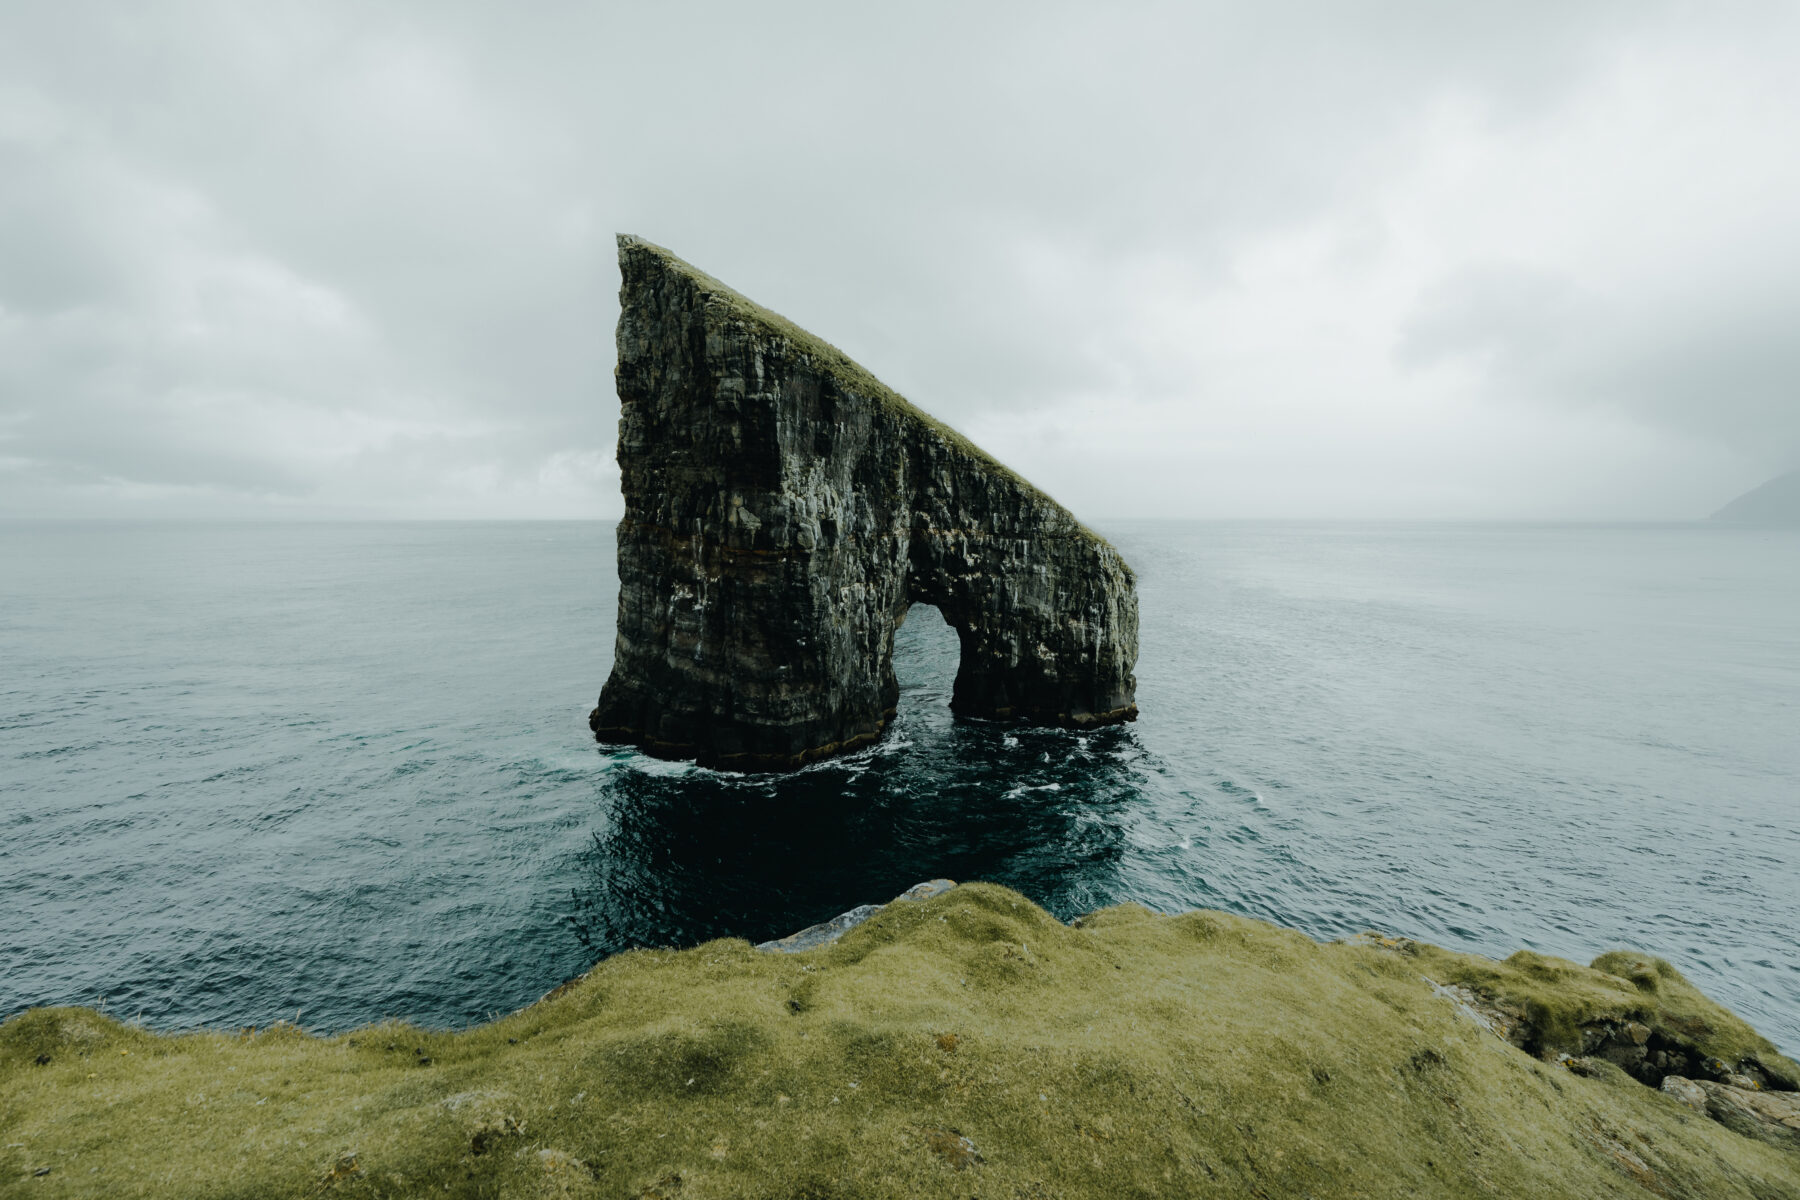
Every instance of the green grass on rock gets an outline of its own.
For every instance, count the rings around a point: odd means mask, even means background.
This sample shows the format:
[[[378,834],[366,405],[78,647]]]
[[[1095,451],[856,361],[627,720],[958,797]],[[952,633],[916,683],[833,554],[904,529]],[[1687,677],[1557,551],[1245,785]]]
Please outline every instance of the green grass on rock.
[[[923,902],[893,904],[831,947],[793,956],[759,953],[740,940],[617,955],[531,1008],[461,1034],[391,1024],[320,1039],[290,1027],[161,1037],[82,1009],[37,1009],[0,1024],[0,1192],[15,1196],[194,1197],[436,1196],[705,1198],[1301,1196],[1800,1197],[1800,1155],[1741,1137],[1617,1071],[1590,1079],[1526,1055],[1468,1020],[1424,978],[1510,987],[1579,1021],[1609,1006],[1700,1021],[1732,1044],[1774,1055],[1765,1042],[1662,966],[1653,990],[1629,978],[1638,956],[1600,960],[1603,971],[1535,957],[1498,964],[1431,948],[1314,942],[1292,931],[1211,911],[1161,917],[1128,905],[1064,926],[1016,892],[976,883]]]

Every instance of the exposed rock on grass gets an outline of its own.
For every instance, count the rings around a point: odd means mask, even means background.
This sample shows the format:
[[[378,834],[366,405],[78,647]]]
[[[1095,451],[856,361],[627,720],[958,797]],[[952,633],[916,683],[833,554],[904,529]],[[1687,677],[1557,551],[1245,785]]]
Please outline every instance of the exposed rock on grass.
[[[1687,1081],[1704,1096],[1704,1113],[1740,1134],[1800,1152],[1800,1094],[1792,1092],[1766,1092],[1756,1088],[1705,1080]]]
[[[1601,955],[1587,967],[1521,950],[1500,963],[1410,942],[1390,942],[1393,949],[1417,962],[1424,975],[1448,983],[1440,991],[1462,1002],[1481,1023],[1516,1046],[1542,1058],[1594,1057],[1606,1060],[1646,1085],[1656,1087],[1669,1075],[1709,1078],[1746,1088],[1800,1089],[1800,1070],[1743,1021],[1705,997],[1664,959],[1620,950]]]
[[[1421,945],[1319,944],[1293,932],[1211,911],[1162,917],[1124,905],[1064,926],[1013,891],[976,883],[915,903],[889,905],[830,945],[798,954],[759,953],[745,941],[719,940],[684,951],[622,953],[537,1006],[461,1034],[382,1026],[322,1039],[291,1028],[161,1037],[81,1009],[35,1009],[0,1026],[0,1187],[35,1196],[281,1197],[332,1196],[1027,1197],[1261,1196],[1800,1197],[1800,1149],[1715,1115],[1713,1105],[1775,1111],[1795,1065],[1657,959],[1604,955],[1593,968],[1528,954],[1497,963]],[[1593,1029],[1647,1047],[1763,1072],[1761,1089],[1675,1074],[1653,1088],[1587,1046]],[[1449,988],[1519,1015],[1529,1052],[1471,1019]],[[1674,1078],[1700,1089],[1706,1116],[1675,1095]]]

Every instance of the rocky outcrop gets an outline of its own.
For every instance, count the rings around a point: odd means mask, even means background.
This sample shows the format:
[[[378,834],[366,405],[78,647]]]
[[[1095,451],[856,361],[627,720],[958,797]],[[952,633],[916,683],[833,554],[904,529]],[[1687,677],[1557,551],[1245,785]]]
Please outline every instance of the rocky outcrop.
[[[620,236],[621,314],[618,329],[619,458],[626,512],[618,527],[619,607],[614,666],[589,721],[597,739],[730,770],[787,769],[876,740],[894,713],[899,689],[891,666],[895,633],[913,603],[935,604],[962,639],[952,707],[958,715],[1082,728],[1135,719],[1136,600],[1133,574],[1114,548],[1033,486],[890,390],[843,354],[654,245]]]
[[[1742,1022],[1703,995],[1664,959],[1615,950],[1597,957],[1588,968],[1523,950],[1501,962],[1454,954],[1407,939],[1368,933],[1352,940],[1409,959],[1425,970],[1420,976],[1436,995],[1451,1002],[1459,1014],[1518,1049],[1580,1077],[1630,1089],[1643,1084],[1740,1134],[1782,1149],[1800,1151],[1800,1067]],[[1440,984],[1432,972],[1450,978]]]
[[[1671,1074],[1663,1079],[1660,1089],[1702,1115],[1708,1116],[1736,1132],[1780,1148],[1800,1150],[1800,1094],[1765,1090],[1754,1080],[1740,1076],[1728,1082],[1695,1080]]]

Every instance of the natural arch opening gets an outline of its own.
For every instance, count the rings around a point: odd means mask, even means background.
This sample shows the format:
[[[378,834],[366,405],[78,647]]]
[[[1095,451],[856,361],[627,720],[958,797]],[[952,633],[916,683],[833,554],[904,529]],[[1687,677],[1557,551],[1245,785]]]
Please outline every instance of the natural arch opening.
[[[937,606],[923,602],[911,604],[902,617],[894,638],[893,669],[898,685],[897,708],[901,711],[948,713],[961,656],[961,639],[956,629],[950,625]]]

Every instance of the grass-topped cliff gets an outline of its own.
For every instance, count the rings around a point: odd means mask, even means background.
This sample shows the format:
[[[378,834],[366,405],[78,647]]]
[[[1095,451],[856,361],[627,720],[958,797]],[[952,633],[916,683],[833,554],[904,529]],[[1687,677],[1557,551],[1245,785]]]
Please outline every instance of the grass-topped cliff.
[[[1106,540],[1069,513],[1048,494],[953,427],[912,403],[830,342],[760,304],[662,246],[626,233],[616,236],[621,249],[631,247],[656,255],[671,271],[684,275],[734,319],[786,342],[790,352],[810,360],[844,386],[907,421],[915,422],[957,453],[980,463],[986,470],[1004,478],[1038,502],[1065,512],[1072,535],[1110,546]]]
[[[1739,1134],[1595,1057],[1567,1066],[1526,1053],[1475,1021],[1463,996],[1521,1016],[1539,1055],[1581,1051],[1597,1027],[1642,1031],[1644,1043],[1757,1064],[1777,1087],[1796,1067],[1656,959],[1615,954],[1594,969],[1527,954],[1499,963],[1400,941],[1322,944],[1263,923],[1205,911],[1164,918],[1124,905],[1065,926],[1013,891],[971,884],[926,901],[892,905],[830,947],[793,956],[758,952],[741,940],[618,955],[523,1012],[460,1034],[384,1025],[323,1039],[284,1026],[253,1032],[159,1036],[81,1009],[35,1009],[0,1026],[0,1191],[7,1195],[239,1197],[321,1196],[868,1197],[1394,1196],[1800,1197],[1800,1151]]]

